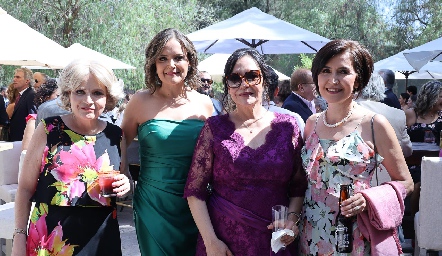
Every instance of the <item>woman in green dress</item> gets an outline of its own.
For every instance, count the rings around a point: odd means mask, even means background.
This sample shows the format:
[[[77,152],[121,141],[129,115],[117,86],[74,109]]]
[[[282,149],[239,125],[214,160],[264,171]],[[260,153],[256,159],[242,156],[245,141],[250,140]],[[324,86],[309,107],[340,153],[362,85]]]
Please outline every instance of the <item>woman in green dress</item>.
[[[213,106],[209,97],[198,93],[195,89],[199,86],[201,82],[197,74],[197,54],[191,41],[182,33],[174,29],[166,29],[157,34],[148,45],[145,54],[146,58],[145,67],[145,81],[146,89],[135,94],[128,103],[123,118],[122,127],[128,146],[138,135],[140,160],[140,173],[133,200],[135,225],[140,249],[142,255],[194,255],[198,231],[191,215],[187,202],[183,197],[183,193],[196,141],[204,122],[213,112]]]

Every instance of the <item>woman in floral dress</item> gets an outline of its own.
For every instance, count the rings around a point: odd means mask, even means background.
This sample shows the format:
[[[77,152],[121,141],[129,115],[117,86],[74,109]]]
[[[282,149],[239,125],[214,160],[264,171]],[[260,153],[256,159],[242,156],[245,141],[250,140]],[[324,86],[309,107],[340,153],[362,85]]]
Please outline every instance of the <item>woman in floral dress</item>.
[[[122,82],[117,80],[113,72],[95,61],[77,60],[68,65],[63,71],[60,78],[61,99],[65,108],[73,112],[67,115],[50,117],[41,121],[32,138],[25,158],[18,188],[15,209],[15,225],[13,251],[12,255],[121,255],[121,246],[118,222],[116,218],[115,197],[107,198],[101,196],[98,181],[98,172],[120,169],[120,155],[125,152],[121,129],[114,125],[98,119],[102,112],[112,110],[117,102],[122,96]],[[123,173],[114,177],[113,188],[118,197],[128,193],[130,187],[128,178]],[[36,204],[30,217],[28,232],[26,232],[32,200]]]
[[[340,184],[351,184],[355,194],[341,204],[341,213],[349,217],[354,216],[366,210],[366,201],[359,191],[369,188],[375,165],[375,156],[382,167],[386,169],[393,180],[403,184],[409,194],[413,188],[411,177],[407,169],[403,155],[393,129],[385,117],[378,115],[354,103],[354,96],[366,86],[373,70],[373,61],[368,51],[357,42],[344,40],[334,40],[325,45],[317,54],[313,61],[312,70],[313,77],[318,93],[328,102],[328,109],[323,112],[312,115],[306,122],[305,133],[306,142],[302,152],[303,163],[308,179],[308,185],[303,206],[303,217],[300,234],[300,255],[336,255],[335,246],[336,241],[334,234],[337,216],[339,209],[339,194]],[[353,226],[353,250],[351,255],[370,255],[370,244],[361,234],[355,220]],[[377,155],[373,150],[376,143]],[[372,126],[375,131],[373,140]]]

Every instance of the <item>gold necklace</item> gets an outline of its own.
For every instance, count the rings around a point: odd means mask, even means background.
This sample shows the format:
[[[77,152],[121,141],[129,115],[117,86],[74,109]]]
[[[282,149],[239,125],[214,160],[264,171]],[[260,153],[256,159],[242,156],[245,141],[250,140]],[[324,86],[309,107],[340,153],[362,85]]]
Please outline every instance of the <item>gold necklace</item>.
[[[261,118],[256,119],[248,125],[247,126],[246,122],[243,122],[243,124],[250,133],[253,133],[253,130],[249,128],[251,125],[259,121],[260,120],[267,114],[268,110],[260,117]]]

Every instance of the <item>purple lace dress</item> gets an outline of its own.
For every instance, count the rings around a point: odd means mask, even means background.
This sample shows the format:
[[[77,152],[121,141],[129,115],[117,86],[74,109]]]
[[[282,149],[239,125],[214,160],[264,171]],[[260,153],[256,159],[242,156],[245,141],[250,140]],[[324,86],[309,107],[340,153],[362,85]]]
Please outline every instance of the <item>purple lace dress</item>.
[[[296,171],[301,165],[300,153],[303,144],[295,118],[288,115],[275,113],[275,117],[272,121],[270,130],[266,136],[265,143],[256,149],[244,145],[243,137],[235,131],[234,123],[230,121],[228,114],[209,118],[203,127],[195,149],[191,167],[184,193],[184,197],[194,196],[207,202],[208,211],[216,234],[229,248],[234,255],[271,255],[270,243],[272,231],[266,228],[271,221],[271,208],[275,205],[288,205],[290,197],[301,197],[305,194],[307,180],[305,175],[297,175],[302,178],[295,178]],[[199,235],[196,255],[206,255],[205,245]],[[287,249],[276,255],[295,255],[296,249],[292,243]]]

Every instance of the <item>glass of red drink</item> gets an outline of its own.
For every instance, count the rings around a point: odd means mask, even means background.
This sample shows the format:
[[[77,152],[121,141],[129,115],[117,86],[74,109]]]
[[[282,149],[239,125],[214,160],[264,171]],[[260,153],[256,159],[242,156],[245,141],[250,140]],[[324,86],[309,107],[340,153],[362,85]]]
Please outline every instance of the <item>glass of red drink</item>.
[[[99,174],[99,183],[101,194],[104,197],[111,197],[116,196],[116,193],[113,192],[113,188],[112,184],[114,181],[114,176],[119,174],[119,171],[115,170],[111,171],[101,172]]]

